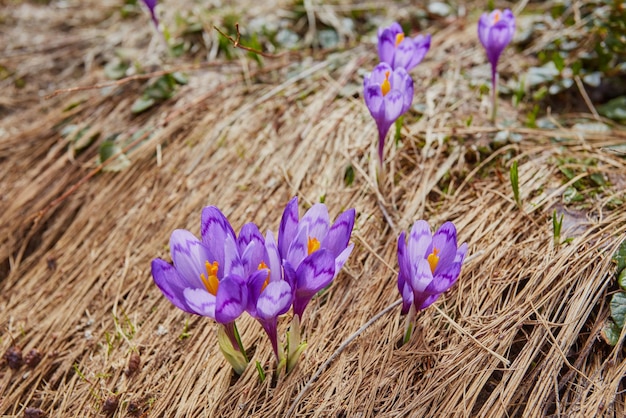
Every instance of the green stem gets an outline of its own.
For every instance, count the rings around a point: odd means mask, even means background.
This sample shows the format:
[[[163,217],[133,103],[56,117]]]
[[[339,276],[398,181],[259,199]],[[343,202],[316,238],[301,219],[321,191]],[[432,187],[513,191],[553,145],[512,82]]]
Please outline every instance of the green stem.
[[[246,352],[242,343],[241,338],[236,325],[237,324],[233,323],[233,327],[236,340],[239,347],[239,349],[243,356],[246,362],[249,362]]]

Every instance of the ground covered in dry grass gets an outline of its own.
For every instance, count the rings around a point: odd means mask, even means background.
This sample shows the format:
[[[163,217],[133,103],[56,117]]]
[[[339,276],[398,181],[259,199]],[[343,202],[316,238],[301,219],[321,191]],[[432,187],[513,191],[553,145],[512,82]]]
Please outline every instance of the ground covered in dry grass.
[[[584,84],[552,102],[537,101],[544,125],[527,123],[536,103],[524,101],[515,108],[504,92],[498,125],[488,123],[489,95],[481,90],[489,70],[475,33],[481,3],[452,3],[458,12],[443,17],[399,2],[361,5],[357,2],[305,3],[241,1],[227,7],[219,2],[166,1],[160,17],[181,45],[182,56],[160,59],[161,45],[146,14],[132,5],[123,17],[121,1],[4,1],[0,17],[0,336],[0,348],[5,355],[0,370],[0,415],[5,416],[121,416],[177,417],[252,416],[370,417],[374,416],[457,417],[626,416],[624,336],[613,348],[600,337],[616,287],[612,255],[626,236],[625,187],[624,128],[600,116],[585,98]],[[274,376],[271,350],[259,325],[246,317],[238,327],[270,377],[261,383],[253,366],[237,379],[218,350],[214,322],[179,311],[165,299],[150,277],[150,261],[157,256],[169,259],[168,239],[172,230],[183,227],[198,234],[201,207],[219,206],[238,230],[248,220],[276,232],[283,206],[296,194],[304,208],[324,198],[332,217],[347,207],[356,207],[355,251],[331,288],[312,302],[303,325],[309,344],[297,368],[288,375]],[[435,227],[447,220],[454,221],[471,254],[457,285],[432,307],[420,313],[412,341],[400,347],[403,330],[399,307],[382,316],[352,342],[300,393],[318,369],[353,332],[398,298],[395,246],[398,234],[422,217]],[[398,145],[391,139],[386,149],[386,182],[378,185],[375,175],[375,127],[361,96],[362,76],[376,64],[375,26],[397,19],[433,34],[433,45],[425,61],[411,73],[416,81],[415,105],[406,118]],[[213,28],[236,18],[244,29],[258,16],[292,21],[291,32],[300,36],[300,48],[286,55],[260,41],[259,47],[279,56],[256,60],[227,44]],[[505,83],[534,64],[544,43],[561,35],[557,24],[538,38],[506,49],[501,68]],[[131,114],[131,107],[163,70],[184,72],[189,84],[174,86],[173,96],[142,113]],[[508,169],[518,162],[521,206],[513,198]],[[102,162],[97,159],[106,139],[125,154]],[[563,233],[556,243],[552,226],[552,212],[563,215]],[[115,67],[132,77],[110,82],[105,73]],[[334,27],[335,42],[323,46],[319,34]],[[47,97],[58,89],[81,88]],[[517,14],[534,5],[521,2]],[[346,30],[346,16],[357,25]],[[28,364],[17,364],[20,353]]]

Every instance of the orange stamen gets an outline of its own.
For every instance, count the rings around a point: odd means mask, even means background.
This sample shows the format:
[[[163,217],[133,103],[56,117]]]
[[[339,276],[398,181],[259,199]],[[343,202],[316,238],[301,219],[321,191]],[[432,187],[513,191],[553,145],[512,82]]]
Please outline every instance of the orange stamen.
[[[493,18],[494,22],[494,24],[498,22],[500,20],[501,16],[499,11],[496,11],[494,14]]]
[[[381,85],[381,90],[384,97],[387,93],[388,94],[391,89],[391,85],[389,81],[389,79],[390,71],[386,71],[385,75],[385,79]]]
[[[396,48],[404,39],[404,33],[398,33],[396,36],[396,40],[395,44]]]
[[[219,280],[217,276],[218,268],[219,270],[219,265],[217,261],[213,262],[212,264],[207,261],[206,260],[205,265],[207,275],[203,274],[202,273],[200,277],[208,292],[215,296],[218,290],[219,284]]]
[[[427,260],[430,266],[431,270],[433,274],[439,262],[439,257],[438,255],[439,251],[438,249],[433,247],[433,251],[427,258]]]
[[[260,264],[259,263],[257,270],[266,269],[268,270],[268,272],[267,276],[262,286],[261,291],[262,292],[266,288],[269,283],[270,276],[270,272],[268,267],[263,260]]]
[[[320,248],[320,242],[315,238],[308,237],[308,243],[307,247],[308,251],[308,255],[309,255],[316,251]]]

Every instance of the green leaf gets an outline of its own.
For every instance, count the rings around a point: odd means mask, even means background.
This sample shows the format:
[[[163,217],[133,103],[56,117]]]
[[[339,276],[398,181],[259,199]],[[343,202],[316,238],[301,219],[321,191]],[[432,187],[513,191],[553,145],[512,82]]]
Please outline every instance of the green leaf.
[[[626,265],[626,238],[620,245],[613,255],[612,259],[617,265],[616,275],[619,275],[625,271]]]
[[[621,329],[624,327],[624,323],[626,318],[626,293],[620,292],[613,295],[610,304],[611,317],[615,323],[615,325]]]
[[[619,274],[618,279],[618,283],[621,289],[626,291],[626,269],[623,269]]]
[[[344,174],[344,182],[346,186],[349,186],[353,184],[355,176],[355,174],[353,166],[351,164],[347,166],[347,167]]]
[[[127,156],[123,153],[119,154],[123,149],[116,143],[112,141],[104,141],[100,146],[99,152],[98,163],[102,163],[113,157],[118,154],[117,158],[113,161],[105,166],[102,170],[112,172],[120,171],[126,169],[131,163]]]
[[[621,331],[621,329],[617,327],[613,321],[607,320],[600,334],[607,344],[614,346],[617,344]]]
[[[623,121],[626,120],[626,96],[621,96],[611,100],[605,104],[601,105],[597,107],[597,111],[603,116],[613,120]]]
[[[188,77],[184,74],[180,72],[173,72],[171,75],[175,82],[180,85],[184,85],[188,84]]]
[[[121,61],[116,59],[107,63],[104,68],[104,73],[106,77],[112,80],[117,80],[125,77],[130,66],[128,62]]]
[[[131,112],[135,114],[138,114],[143,112],[156,104],[156,100],[153,98],[145,96],[141,96],[134,102],[131,108]]]

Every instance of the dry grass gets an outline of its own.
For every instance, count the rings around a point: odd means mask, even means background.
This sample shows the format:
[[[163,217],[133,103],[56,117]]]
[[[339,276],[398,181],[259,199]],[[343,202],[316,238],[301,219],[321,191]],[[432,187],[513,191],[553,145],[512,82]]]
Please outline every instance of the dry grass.
[[[296,416],[475,417],[626,416],[623,376],[626,370],[622,341],[613,349],[599,339],[614,281],[611,254],[626,234],[626,211],[609,207],[611,197],[624,197],[626,160],[606,147],[625,142],[624,130],[585,134],[569,129],[547,131],[511,126],[525,139],[484,155],[480,151],[498,131],[486,122],[487,108],[460,70],[484,64],[472,25],[458,20],[435,34],[429,58],[417,70],[417,101],[426,105],[424,118],[408,117],[401,146],[387,145],[387,183],[378,188],[373,175],[375,126],[361,100],[350,97],[363,80],[358,70],[375,65],[375,47],[369,43],[312,58],[283,57],[260,70],[246,60],[220,62],[189,73],[191,82],[172,99],[143,115],[131,117],[129,107],[141,91],[141,81],[40,99],[58,88],[93,85],[103,80],[101,65],[84,60],[106,53],[113,31],[125,44],[145,46],[150,30],[137,22],[110,17],[116,1],[93,8],[70,3],[68,10],[18,3],[1,12],[27,33],[43,23],[53,32],[65,21],[71,33],[51,40],[57,47],[31,49],[35,42],[3,23],[4,64],[28,81],[20,91],[10,78],[0,82],[4,93],[0,126],[0,243],[0,347],[3,352],[13,346],[44,352],[43,360],[34,368],[0,368],[0,414],[23,417],[25,407],[38,407],[53,417],[100,416],[107,397],[120,395],[116,416],[130,416],[129,404],[151,417],[282,416],[293,406]],[[356,207],[355,251],[331,289],[309,306],[304,323],[309,345],[298,367],[290,375],[259,381],[252,366],[237,380],[218,351],[214,324],[207,318],[192,317],[174,308],[153,284],[148,268],[152,257],[170,258],[166,246],[172,229],[185,228],[198,233],[201,207],[212,204],[221,208],[237,229],[249,220],[276,231],[283,206],[295,194],[307,205],[324,196],[332,215],[347,207]],[[311,376],[354,331],[397,299],[395,237],[419,217],[435,226],[452,219],[474,256],[465,266],[458,284],[433,307],[420,314],[412,342],[399,348],[403,325],[398,308],[383,316],[344,349],[295,405],[294,400]],[[581,170],[581,178],[600,171],[616,185],[576,209],[562,200],[566,183],[557,166],[558,158],[595,159],[598,165]],[[91,175],[99,142],[114,131],[129,137],[142,128],[150,134],[128,153],[133,165],[121,172]],[[79,155],[72,155],[59,129],[66,121],[102,134],[100,140]],[[239,326],[246,345],[258,347],[252,359],[272,365],[272,352],[259,325],[246,317]],[[565,214],[569,244],[554,246],[550,218],[554,208]],[[512,199],[507,170],[514,158],[519,162],[522,211]],[[524,117],[502,100],[502,117],[522,121]],[[141,366],[135,373],[125,373],[133,353],[140,354]],[[346,187],[342,176],[349,164],[355,168],[355,183]],[[512,59],[503,69],[511,72],[520,64]],[[72,27],[70,19],[85,19]],[[473,127],[463,124],[472,115]]]

